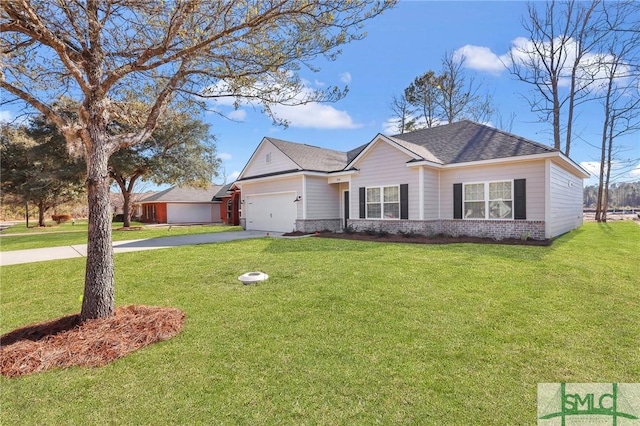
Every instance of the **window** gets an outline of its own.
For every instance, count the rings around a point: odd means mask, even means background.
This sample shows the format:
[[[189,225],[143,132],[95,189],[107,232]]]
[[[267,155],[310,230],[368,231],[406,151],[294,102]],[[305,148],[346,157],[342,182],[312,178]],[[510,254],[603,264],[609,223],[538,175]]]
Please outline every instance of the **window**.
[[[485,207],[484,186],[483,182],[478,184],[464,184],[464,204],[465,218],[485,218]]]
[[[504,182],[497,182],[489,183],[489,208],[488,210],[490,219],[512,219],[513,215],[513,206],[512,185],[512,181],[506,181]]]
[[[464,184],[463,203],[465,219],[513,219],[513,189],[512,181],[504,181],[500,182],[478,183]]]
[[[268,164],[272,163],[271,162],[271,153],[267,153],[265,157],[267,165]]]
[[[366,196],[367,204],[367,218],[381,218],[382,207],[380,201],[380,188],[367,188],[367,198]]]
[[[400,191],[399,186],[388,186],[384,187],[372,187],[366,188],[366,218],[373,219],[378,219],[382,218],[387,219],[396,219],[400,218]]]

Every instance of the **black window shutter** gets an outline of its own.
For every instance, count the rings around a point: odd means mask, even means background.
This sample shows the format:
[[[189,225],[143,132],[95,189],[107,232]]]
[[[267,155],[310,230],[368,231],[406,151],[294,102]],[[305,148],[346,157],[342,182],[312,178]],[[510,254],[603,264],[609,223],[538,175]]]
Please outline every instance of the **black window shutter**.
[[[515,179],[514,182],[514,219],[519,220],[526,220],[526,179]]]
[[[462,212],[463,208],[462,203],[462,183],[457,183],[453,185],[453,201],[454,205],[453,208],[454,212],[453,219],[462,219]]]
[[[359,190],[359,218],[363,219],[366,218],[366,188],[364,187],[360,187]]]
[[[408,184],[401,184],[400,187],[400,218],[403,219],[408,219]]]

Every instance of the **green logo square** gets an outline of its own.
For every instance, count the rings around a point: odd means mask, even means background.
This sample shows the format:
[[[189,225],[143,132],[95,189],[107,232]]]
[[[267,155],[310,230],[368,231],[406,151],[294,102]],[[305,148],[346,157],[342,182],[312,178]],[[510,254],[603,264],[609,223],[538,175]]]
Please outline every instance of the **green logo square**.
[[[610,425],[619,426],[640,424],[640,384],[636,383],[540,383],[538,387],[538,425],[550,426],[555,425],[563,426],[578,425]]]

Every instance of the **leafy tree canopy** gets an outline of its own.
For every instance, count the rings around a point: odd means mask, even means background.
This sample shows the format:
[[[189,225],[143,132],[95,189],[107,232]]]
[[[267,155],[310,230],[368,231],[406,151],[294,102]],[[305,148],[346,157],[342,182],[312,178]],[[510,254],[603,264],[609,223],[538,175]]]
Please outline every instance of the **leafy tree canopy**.
[[[71,157],[66,150],[63,138],[54,127],[48,124],[44,118],[40,116],[32,120],[29,126],[16,126],[4,125],[0,131],[0,137],[1,171],[2,175],[1,186],[3,193],[12,194],[20,198],[25,202],[34,202],[40,210],[39,219],[39,225],[44,227],[44,215],[46,211],[60,204],[77,199],[84,194],[84,186],[85,166],[83,162]]]

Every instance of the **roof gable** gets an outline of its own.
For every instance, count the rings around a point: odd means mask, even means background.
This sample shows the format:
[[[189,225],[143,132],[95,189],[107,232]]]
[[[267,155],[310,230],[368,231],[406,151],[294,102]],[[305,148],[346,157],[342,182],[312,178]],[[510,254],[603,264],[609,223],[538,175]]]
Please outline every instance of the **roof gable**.
[[[385,143],[399,150],[411,158],[409,161],[425,160],[440,164],[442,162],[432,154],[427,148],[399,139],[378,134],[370,143],[366,144],[348,164],[346,168],[352,168],[366,156],[371,150],[375,149],[381,143]]]
[[[327,172],[341,170],[346,166],[348,156],[346,152],[322,148],[305,144],[295,143],[272,138],[266,138],[269,140],[289,158],[298,165],[301,170],[314,171],[322,171]]]
[[[264,137],[256,150],[239,176],[238,180],[250,178],[269,176],[300,171],[327,172],[342,171],[350,159],[356,156],[366,145],[362,146],[350,151],[346,152],[317,147],[311,145],[292,142],[274,138]],[[270,152],[270,164],[262,163]]]
[[[288,171],[300,170],[300,166],[288,156],[279,148],[274,144],[272,139],[264,137],[252,155],[239,176],[239,180],[244,178],[271,174]]]

